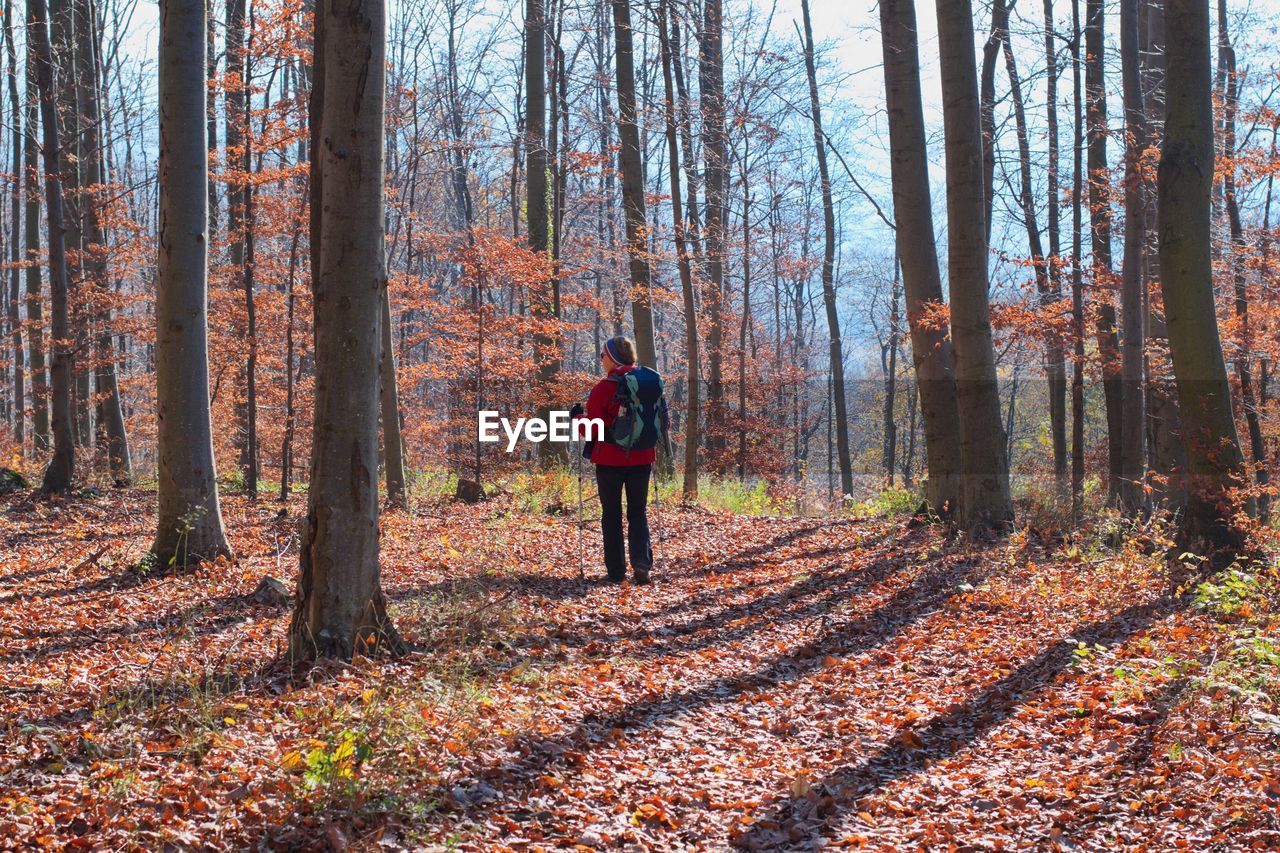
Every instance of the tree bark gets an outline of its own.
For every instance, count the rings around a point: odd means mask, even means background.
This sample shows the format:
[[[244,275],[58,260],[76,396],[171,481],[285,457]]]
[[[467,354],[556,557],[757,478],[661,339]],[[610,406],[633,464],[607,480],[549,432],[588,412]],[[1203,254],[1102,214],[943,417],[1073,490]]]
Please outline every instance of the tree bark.
[[[28,0],[27,9],[28,37],[31,41],[39,91],[43,133],[46,207],[51,298],[52,394],[52,428],[54,452],[44,474],[41,490],[45,494],[69,492],[74,474],[74,440],[72,418],[71,387],[72,358],[68,316],[68,296],[69,284],[64,236],[65,228],[61,176],[61,152],[48,25],[49,17],[44,0]]]
[[[111,476],[117,487],[127,486],[132,480],[132,466],[117,377],[116,350],[112,328],[111,292],[106,261],[107,241],[100,215],[100,198],[106,183],[100,131],[99,65],[97,57],[96,11],[92,0],[74,0],[79,99],[82,111],[80,214],[82,224],[83,246],[81,262],[83,293],[92,293],[93,311],[89,305],[81,306],[87,317],[92,316],[94,331],[94,376],[97,401],[95,414],[98,427],[102,432]]]
[[[1149,467],[1157,476],[1149,482],[1154,501],[1175,510],[1185,506],[1186,496],[1183,480],[1186,470],[1186,459],[1181,436],[1180,418],[1173,375],[1165,355],[1168,349],[1167,332],[1162,304],[1158,298],[1159,264],[1157,187],[1144,167],[1144,227],[1145,231],[1143,285],[1147,301],[1147,407]],[[1158,148],[1164,121],[1164,57],[1165,49],[1163,0],[1144,0],[1145,21],[1139,24],[1146,32],[1141,59],[1148,149]],[[1151,357],[1157,350],[1162,356],[1157,360]]]
[[[1052,252],[1052,258],[1045,255],[1037,216],[1031,165],[1029,132],[1020,79],[1012,46],[1006,38],[1003,49],[1014,110],[1019,156],[1020,198],[1040,307],[1046,311],[1056,302],[1059,292],[1054,269],[1057,251]],[[1046,383],[1050,401],[1050,423],[1055,479],[1061,482],[1057,474],[1065,470],[1065,407],[1064,402],[1065,370],[1061,337],[1051,329],[1047,335],[1045,359]],[[1049,236],[1056,244],[1056,176],[1050,183],[1055,187],[1049,207],[1054,225]],[[1050,139],[1052,171],[1056,170],[1056,142],[1052,134]],[[1056,117],[1052,124],[1056,135]]]
[[[644,169],[638,129],[631,15],[629,0],[611,0],[615,33],[616,86],[618,103],[619,165],[622,178],[622,192],[630,274],[632,311],[637,357],[640,363],[656,368],[656,345],[653,320],[651,271],[648,258],[644,179]]]
[[[677,135],[676,104],[673,76],[673,49],[667,26],[669,0],[659,0],[657,20],[664,79],[664,114],[673,223],[676,247],[678,273],[681,281],[686,335],[686,384],[684,468],[682,491],[684,501],[696,500],[698,489],[698,461],[700,404],[699,347],[696,305],[688,233],[689,224],[682,204],[680,180],[681,176],[680,147]]]
[[[985,238],[988,248],[990,244],[994,198],[995,143],[995,74],[1002,46],[1008,36],[1008,9],[1005,0],[992,0],[992,18],[991,27],[983,49],[983,59],[980,76],[980,116],[983,145],[983,166],[985,214]]]
[[[1161,280],[1189,469],[1189,498],[1182,529],[1192,540],[1238,548],[1244,539],[1233,523],[1229,489],[1248,480],[1232,414],[1231,399],[1216,318],[1212,279],[1210,204],[1214,154],[1208,0],[1167,0],[1166,120],[1158,174]]]
[[[944,305],[934,232],[926,134],[921,97],[917,28],[914,0],[881,0],[880,7],[897,252],[901,259],[906,312],[912,343],[912,356],[919,392],[927,471],[926,499],[933,512],[947,518],[957,510],[960,497],[960,461],[959,418],[948,324],[928,321],[925,316]]]
[[[809,89],[811,118],[821,187],[824,222],[824,249],[822,271],[823,296],[830,343],[830,369],[833,380],[833,399],[841,494],[845,500],[851,499],[853,492],[852,464],[849,445],[848,420],[844,374],[843,349],[834,282],[835,250],[835,219],[831,183],[826,154],[826,140],[823,130],[816,78],[814,47],[808,0],[801,0],[805,39],[804,52]]]
[[[1125,220],[1124,249],[1121,289],[1121,313],[1122,329],[1121,374],[1122,383],[1120,500],[1125,513],[1136,516],[1150,506],[1146,490],[1146,415],[1144,382],[1145,306],[1142,290],[1142,255],[1145,220],[1143,209],[1141,158],[1146,146],[1146,135],[1139,69],[1139,0],[1121,0],[1120,17],[1123,98],[1126,130],[1124,187]]]
[[[723,375],[723,335],[724,266],[726,237],[727,151],[723,65],[723,17],[722,0],[704,0],[699,59],[699,95],[703,126],[705,222],[704,261],[706,288],[703,301],[707,311],[708,376],[707,381],[707,429],[706,445],[713,469],[722,471],[724,439],[722,432],[713,426],[723,423],[724,408]]]
[[[1058,89],[1059,72],[1057,58],[1053,0],[1044,0],[1046,75],[1047,96],[1046,101],[1048,142],[1047,195],[1048,262],[1046,271],[1051,302],[1062,301],[1060,221],[1060,199]],[[1068,459],[1066,429],[1066,387],[1065,343],[1063,337],[1055,332],[1050,336],[1047,371],[1055,480],[1060,495],[1065,494],[1068,481]]]
[[[391,329],[392,317],[389,301],[389,292],[384,290],[380,307],[380,409],[382,429],[382,441],[387,497],[391,506],[402,508],[407,507],[406,472],[400,415],[398,382],[396,372],[396,361]]]
[[[207,215],[206,86],[204,55],[206,16],[204,0],[163,0],[160,11],[159,113],[160,117],[159,204],[160,222],[156,309],[156,372],[158,483],[157,533],[151,551],[163,565],[185,565],[229,554],[218,498],[209,406],[207,339]]]
[[[937,0],[947,175],[948,247],[952,329],[959,417],[961,471],[960,528],[970,531],[1005,531],[1013,519],[1004,431],[1001,417],[989,305],[980,117],[971,0]]]
[[[308,511],[300,552],[300,575],[290,633],[290,654],[296,660],[369,654],[382,647],[396,652],[403,646],[388,616],[379,571],[377,463],[378,371],[380,352],[380,306],[386,287],[384,232],[384,118],[386,7],[382,0],[320,0],[315,13],[316,76],[313,124],[312,172],[320,178],[313,185],[313,256],[320,262],[313,269],[315,337],[315,408]]]
[[[1218,0],[1218,27],[1220,62],[1227,76],[1225,100],[1223,106],[1223,149],[1227,162],[1223,177],[1223,193],[1231,237],[1230,263],[1234,290],[1233,308],[1240,327],[1239,351],[1235,359],[1235,367],[1250,446],[1255,483],[1264,489],[1269,483],[1265,448],[1253,379],[1253,332],[1250,319],[1250,301],[1245,263],[1246,240],[1242,223],[1235,179],[1236,133],[1240,82],[1237,73],[1235,51],[1231,41],[1225,0]],[[1268,510],[1268,495],[1262,490],[1258,498],[1258,510],[1264,517]]]
[[[1084,164],[1085,119],[1083,103],[1081,41],[1080,0],[1072,0],[1073,125],[1072,246],[1071,288],[1073,355],[1071,390],[1071,509],[1073,522],[1078,524],[1083,515],[1085,465],[1084,460],[1084,428],[1085,406],[1084,394],[1085,326],[1083,294],[1083,242]]]
[[[21,210],[22,206],[23,109],[19,99],[17,81],[17,57],[14,34],[15,23],[11,0],[5,0],[5,43],[8,62],[8,89],[12,106],[13,121],[11,142],[12,174],[10,209],[10,265],[8,295],[8,316],[13,352],[13,437],[19,453],[23,451],[25,443],[25,357],[22,326],[19,311],[21,299],[21,273],[20,269],[22,226]]]
[[[1119,363],[1120,353],[1113,299],[1110,198],[1106,146],[1108,132],[1105,81],[1104,0],[1087,0],[1085,30],[1086,65],[1085,82],[1088,150],[1087,155],[1089,179],[1088,198],[1090,217],[1094,298],[1098,305],[1096,335],[1103,378],[1108,440],[1108,494],[1113,501],[1118,498],[1121,479],[1121,423],[1122,387]]]
[[[28,345],[30,354],[33,442],[35,451],[41,455],[52,446],[49,415],[49,384],[45,353],[41,265],[40,260],[40,236],[39,111],[40,97],[36,74],[35,39],[28,35],[25,69],[26,87],[24,170],[26,195],[24,217],[26,260],[25,268]]]
[[[545,57],[546,27],[545,0],[526,0],[525,42],[527,189],[527,211],[529,244],[534,253],[549,264],[555,264],[550,254],[550,218],[553,208],[548,179],[551,164],[547,147]],[[553,271],[545,281],[545,292],[533,295],[530,300],[531,311],[538,324],[534,336],[535,359],[540,397],[552,394],[553,384],[559,371],[558,340],[548,327],[559,317],[559,294],[556,278]],[[565,460],[564,445],[542,441],[536,446],[539,459],[543,465]],[[540,416],[545,417],[550,407],[544,402],[539,406]]]

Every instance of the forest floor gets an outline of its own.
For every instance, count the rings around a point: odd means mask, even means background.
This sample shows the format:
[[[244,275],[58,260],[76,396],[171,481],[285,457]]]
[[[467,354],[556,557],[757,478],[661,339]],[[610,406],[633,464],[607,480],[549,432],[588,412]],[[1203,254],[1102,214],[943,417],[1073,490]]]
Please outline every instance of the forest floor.
[[[742,516],[699,509],[664,508],[656,583],[647,587],[601,585],[595,531],[586,531],[587,581],[578,580],[578,535],[572,516],[534,512],[510,496],[476,506],[432,505],[384,517],[383,580],[398,627],[419,649],[397,660],[365,660],[293,674],[282,653],[290,606],[254,603],[247,596],[267,573],[293,583],[301,496],[281,518],[274,502],[226,498],[224,514],[237,556],[186,575],[140,574],[134,569],[150,543],[153,493],[130,490],[49,503],[20,494],[0,500],[0,846],[137,847],[436,847],[444,849],[679,849],[860,847],[1265,848],[1280,844],[1280,643],[1274,567],[1174,592],[1148,534],[1114,541],[1099,533],[1049,545],[1024,531],[997,545],[975,547],[895,518],[833,519]]]

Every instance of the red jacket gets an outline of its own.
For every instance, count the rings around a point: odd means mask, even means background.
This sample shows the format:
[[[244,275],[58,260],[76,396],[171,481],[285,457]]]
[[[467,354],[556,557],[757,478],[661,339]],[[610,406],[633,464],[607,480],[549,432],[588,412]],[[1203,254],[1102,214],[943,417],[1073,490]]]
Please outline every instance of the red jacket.
[[[596,465],[619,466],[652,464],[656,458],[656,448],[629,451],[614,444],[603,441],[596,441],[593,447],[590,461]],[[591,391],[586,406],[586,418],[599,418],[604,421],[606,434],[610,432],[619,414],[617,406],[611,405],[619,385],[617,381],[607,378],[598,382]],[[610,377],[619,377],[634,369],[635,365],[621,365],[611,372]]]

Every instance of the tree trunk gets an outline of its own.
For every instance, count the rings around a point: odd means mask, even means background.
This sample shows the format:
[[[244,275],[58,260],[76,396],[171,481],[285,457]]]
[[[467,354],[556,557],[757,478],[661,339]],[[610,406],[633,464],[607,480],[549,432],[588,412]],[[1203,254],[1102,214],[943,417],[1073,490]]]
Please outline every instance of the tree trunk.
[[[19,453],[23,452],[25,441],[25,389],[23,332],[19,312],[21,293],[21,274],[20,270],[22,225],[21,213],[22,203],[21,181],[23,149],[22,106],[19,100],[17,81],[17,58],[14,34],[15,23],[11,0],[5,0],[5,42],[8,61],[8,87],[12,109],[12,176],[10,210],[10,264],[8,298],[8,315],[13,351],[13,437]]]
[[[25,202],[24,221],[26,256],[26,291],[28,343],[30,354],[30,381],[33,415],[32,419],[34,450],[41,455],[51,447],[48,395],[49,390],[45,356],[41,265],[40,260],[40,230],[39,118],[40,97],[36,74],[35,39],[28,35],[25,66],[26,100],[25,116],[26,142],[24,149]]]
[[[206,0],[206,20],[208,20],[206,45],[207,79],[212,80],[217,76],[217,60],[215,34],[215,29],[212,24],[214,0]],[[216,95],[212,92],[208,99],[206,108],[207,140],[210,168],[217,162],[217,124]],[[210,179],[208,187],[209,241],[211,245],[215,241],[218,228],[218,182]]]
[[[724,265],[726,246],[727,146],[723,66],[723,29],[722,0],[705,0],[699,59],[699,95],[703,126],[705,221],[705,267],[706,291],[703,302],[708,312],[707,347],[708,355],[707,408],[707,447],[713,470],[723,470],[723,432],[713,427],[723,423],[724,410],[723,387],[723,335]]]
[[[103,435],[110,473],[115,484],[123,488],[133,480],[130,451],[117,378],[116,349],[112,330],[111,291],[106,260],[107,242],[100,216],[100,197],[107,182],[102,155],[100,98],[98,89],[99,71],[97,57],[96,10],[91,0],[74,0],[75,32],[77,41],[78,85],[83,124],[80,173],[82,183],[79,202],[84,246],[81,262],[83,293],[92,292],[96,304],[91,312],[87,304],[81,309],[94,318],[94,376],[97,401],[96,422]]]
[[[1106,148],[1108,134],[1105,80],[1104,0],[1086,0],[1085,40],[1086,59],[1085,80],[1088,150],[1087,155],[1089,179],[1088,193],[1093,261],[1093,283],[1098,310],[1096,334],[1103,379],[1108,441],[1108,494],[1113,500],[1118,498],[1121,478],[1121,418],[1122,392],[1119,343],[1112,293],[1113,289],[1110,220],[1110,198]]]
[[[1002,45],[1008,38],[1008,9],[1005,0],[992,0],[992,21],[988,38],[984,45],[980,81],[980,116],[983,145],[983,163],[985,226],[985,240],[989,249],[994,198],[995,144],[995,76]]]
[[[1013,517],[988,299],[987,253],[984,232],[982,148],[971,0],[937,0],[946,150],[949,278],[961,455],[960,527],[970,531],[1007,529]]]
[[[1050,258],[1045,255],[1038,223],[1031,168],[1031,158],[1028,126],[1020,79],[1012,46],[1006,39],[1003,48],[1013,105],[1019,154],[1020,199],[1040,306],[1045,312],[1056,302],[1059,294],[1054,267],[1057,251]],[[1056,475],[1065,469],[1065,407],[1063,397],[1065,371],[1061,338],[1051,329],[1047,335],[1045,360],[1046,382],[1050,400],[1050,422],[1055,480],[1061,482]],[[1051,238],[1056,244],[1056,178],[1053,179],[1054,191],[1049,209],[1053,213]],[[1056,162],[1056,140],[1051,134],[1051,161]],[[1056,117],[1053,124],[1056,135]]]
[[[64,250],[66,259],[68,286],[68,329],[74,340],[68,344],[71,379],[72,430],[76,447],[91,448],[95,436],[92,422],[89,324],[89,302],[84,287],[83,263],[84,257],[82,164],[84,160],[82,115],[78,82],[79,70],[76,60],[75,13],[72,0],[50,0],[51,63],[57,88],[55,97],[59,114],[60,148],[60,173],[63,191]]]
[[[248,91],[246,73],[248,60],[245,45],[247,0],[227,0],[225,45],[226,81],[224,98],[226,153],[225,161],[226,191],[228,206],[227,229],[228,249],[227,262],[231,280],[230,287],[246,295],[246,312],[247,302],[245,252],[245,217],[248,188],[246,164],[246,138],[250,130],[247,121]],[[234,409],[236,422],[235,445],[246,488],[250,488],[249,472],[254,466],[251,450],[248,367],[247,363],[238,368],[236,386],[243,391],[245,397],[236,399]],[[239,329],[247,354],[253,346],[247,323]]]
[[[616,82],[618,105],[619,156],[626,236],[629,255],[633,324],[638,362],[656,368],[656,345],[653,321],[651,272],[648,260],[644,178],[644,170],[638,130],[631,16],[629,0],[611,0],[615,33]]]
[[[657,20],[664,79],[664,113],[672,212],[678,271],[681,283],[686,333],[686,385],[684,468],[682,492],[684,501],[696,500],[698,489],[698,461],[700,400],[699,347],[696,305],[686,218],[682,203],[680,180],[681,175],[680,148],[677,136],[676,99],[673,82],[673,57],[672,44],[666,27],[669,0],[660,0],[657,15]]]
[[[1073,355],[1071,390],[1071,506],[1073,523],[1079,523],[1083,515],[1084,483],[1085,470],[1084,461],[1084,402],[1085,325],[1083,295],[1083,237],[1084,165],[1083,154],[1085,127],[1081,66],[1081,28],[1079,10],[1080,0],[1072,0],[1073,39],[1071,44],[1073,76],[1073,125],[1072,246],[1071,288]]]
[[[525,38],[527,189],[527,211],[529,244],[534,253],[549,264],[555,263],[550,256],[550,220],[552,205],[548,182],[550,166],[547,145],[546,110],[545,53],[546,31],[545,0],[526,0]],[[540,398],[550,394],[559,369],[557,336],[548,329],[559,315],[559,293],[554,273],[545,281],[546,291],[531,297],[530,306],[537,323],[534,344]],[[540,462],[547,464],[566,459],[563,445],[545,441],[536,445]],[[539,405],[540,416],[545,417],[550,407],[545,401]]]
[[[61,154],[48,25],[48,13],[44,0],[28,0],[27,9],[28,37],[31,41],[39,92],[43,131],[46,206],[51,297],[52,393],[52,429],[54,444],[53,456],[44,474],[41,490],[45,494],[69,492],[74,474],[74,444],[71,397],[72,363],[68,316],[68,274],[65,248],[62,185],[60,176]]]
[[[853,495],[852,465],[849,445],[848,424],[843,358],[843,351],[834,281],[835,249],[835,219],[831,183],[826,154],[826,141],[822,126],[820,106],[817,88],[813,40],[808,0],[802,0],[802,11],[805,29],[805,60],[809,89],[811,118],[821,186],[824,221],[824,250],[822,272],[823,296],[830,342],[830,369],[833,380],[833,398],[837,449],[842,497],[847,500]]]
[[[1212,277],[1210,218],[1210,194],[1213,177],[1214,142],[1210,60],[1208,45],[1209,19],[1208,0],[1167,0],[1166,120],[1158,174],[1161,280],[1189,469],[1189,501],[1182,525],[1189,538],[1213,545],[1240,546],[1243,537],[1233,524],[1228,490],[1247,479],[1232,412],[1231,399],[1216,318]]]
[[[403,442],[401,432],[399,397],[395,354],[391,330],[392,316],[389,301],[389,292],[384,289],[380,309],[380,406],[387,499],[392,506],[403,508],[407,506],[406,475]]]
[[[1124,189],[1125,215],[1124,251],[1121,291],[1122,348],[1121,353],[1121,374],[1122,382],[1120,499],[1126,514],[1134,515],[1145,511],[1149,505],[1146,489],[1146,415],[1144,381],[1145,307],[1142,291],[1142,254],[1145,220],[1143,210],[1141,159],[1147,143],[1139,71],[1138,0],[1121,0],[1120,19],[1122,66],[1122,83],[1126,133]]]
[[[308,514],[300,550],[300,575],[290,633],[290,655],[296,660],[371,654],[382,646],[398,652],[402,644],[389,619],[380,581],[378,529],[377,433],[380,306],[386,287],[384,232],[384,114],[386,9],[382,0],[356,0],[347,4],[320,0],[315,15],[316,70],[312,113],[313,137],[321,143],[312,147],[313,209],[312,253],[320,261],[313,269],[315,337],[315,407]]]
[[[1047,192],[1048,263],[1047,272],[1050,298],[1054,302],[1062,301],[1060,223],[1060,205],[1058,91],[1058,71],[1055,26],[1052,0],[1044,0],[1046,71],[1047,96],[1046,100],[1048,145]],[[1047,372],[1055,481],[1060,496],[1065,494],[1068,481],[1068,468],[1066,426],[1066,387],[1065,342],[1060,333],[1050,335]]]
[[[933,224],[926,135],[921,96],[917,29],[914,0],[881,0],[880,5],[897,252],[901,260],[906,312],[912,343],[912,357],[918,386],[925,439],[925,453],[928,476],[925,497],[933,512],[947,518],[957,510],[960,497],[960,461],[959,420],[950,335],[947,324],[925,319],[927,314],[944,305]]]
[[[206,17],[204,0],[164,0],[160,14],[159,109],[160,115],[159,204],[160,223],[157,280],[155,353],[157,392],[158,517],[156,538],[151,549],[163,565],[184,565],[229,554],[218,499],[209,407],[207,340],[207,215],[206,86],[204,55]]]
[[[1168,346],[1164,313],[1158,290],[1160,276],[1158,236],[1157,188],[1144,167],[1144,291],[1147,301],[1147,407],[1149,468],[1157,474],[1150,484],[1154,500],[1172,509],[1181,509],[1187,501],[1183,481],[1186,470],[1186,459],[1181,436],[1180,420],[1173,375],[1165,356]],[[1148,150],[1158,147],[1164,121],[1164,57],[1165,49],[1163,0],[1144,0],[1145,24],[1145,43],[1141,57]],[[1150,357],[1157,351],[1162,355],[1157,362]]]
[[[884,373],[884,387],[882,463],[885,470],[887,487],[892,488],[894,484],[894,475],[897,452],[896,402],[899,311],[899,289],[900,261],[895,255],[894,276],[891,288],[891,300],[887,341],[881,344],[881,360]]]
[[[1227,76],[1226,95],[1223,107],[1223,149],[1227,162],[1223,178],[1223,193],[1231,237],[1231,265],[1234,293],[1233,307],[1240,329],[1239,351],[1235,359],[1235,366],[1250,445],[1255,482],[1264,489],[1269,481],[1266,463],[1266,455],[1252,373],[1253,337],[1249,313],[1250,301],[1245,263],[1246,243],[1235,183],[1236,123],[1239,104],[1239,79],[1236,69],[1236,55],[1230,39],[1227,11],[1225,0],[1218,0],[1218,23],[1220,62]],[[1258,498],[1259,513],[1265,517],[1268,507],[1268,495],[1261,491]]]

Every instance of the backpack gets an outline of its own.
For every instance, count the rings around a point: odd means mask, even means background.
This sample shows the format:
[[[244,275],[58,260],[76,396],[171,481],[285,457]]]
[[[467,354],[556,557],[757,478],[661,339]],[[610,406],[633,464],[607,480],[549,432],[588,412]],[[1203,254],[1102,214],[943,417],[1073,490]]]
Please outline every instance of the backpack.
[[[669,429],[669,419],[662,378],[655,370],[644,366],[638,366],[624,374],[608,377],[609,381],[617,382],[618,386],[611,404],[619,414],[605,440],[626,450],[646,450],[656,446]]]

